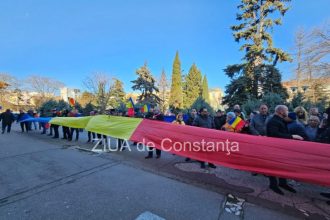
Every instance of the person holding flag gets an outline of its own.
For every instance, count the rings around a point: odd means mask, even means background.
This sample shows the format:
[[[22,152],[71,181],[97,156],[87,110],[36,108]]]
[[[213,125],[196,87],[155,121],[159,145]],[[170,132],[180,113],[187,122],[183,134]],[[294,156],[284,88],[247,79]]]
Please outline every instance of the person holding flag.
[[[227,131],[232,132],[240,133],[245,124],[245,122],[240,116],[236,116],[234,112],[228,112],[227,115],[226,123],[223,127],[223,130]]]
[[[127,106],[126,106],[128,110],[127,111],[127,115],[130,117],[134,117],[135,114],[134,109],[134,104],[132,98],[130,97],[128,101]]]

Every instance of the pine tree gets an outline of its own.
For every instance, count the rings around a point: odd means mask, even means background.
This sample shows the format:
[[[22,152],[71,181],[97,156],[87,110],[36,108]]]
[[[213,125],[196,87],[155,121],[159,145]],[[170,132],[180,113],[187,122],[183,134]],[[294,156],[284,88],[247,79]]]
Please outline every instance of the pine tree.
[[[191,108],[192,110],[193,108],[196,109],[198,112],[202,107],[206,107],[207,108],[209,113],[212,115],[214,115],[214,111],[212,107],[210,106],[208,102],[207,102],[200,96],[199,96],[192,105]]]
[[[282,79],[281,72],[280,74],[279,70],[272,65],[261,65],[255,68],[255,74],[260,76],[264,76],[259,78],[261,79],[259,80],[261,87],[259,88],[263,89],[258,92],[260,92],[265,95],[265,94],[270,93],[275,93],[281,96],[283,100],[285,100],[289,97],[287,91],[287,89],[283,87],[281,83]]]
[[[139,77],[135,80],[131,81],[134,85],[132,87],[133,90],[137,90],[141,91],[141,95],[138,98],[138,102],[143,105],[146,104],[150,104],[148,105],[154,106],[158,105],[160,102],[160,98],[155,94],[159,92],[158,86],[157,88],[155,84],[156,82],[150,71],[147,66],[147,64],[143,64],[145,65],[143,66],[136,71],[137,76]]]
[[[177,51],[176,54],[173,64],[172,79],[172,80],[170,96],[169,104],[171,107],[178,108],[183,108],[183,95],[182,86],[181,67],[181,63],[179,58],[179,54]]]
[[[297,107],[300,106],[302,106],[304,101],[304,95],[300,92],[298,91],[293,97],[290,103],[290,109],[293,110]]]
[[[40,104],[39,111],[43,111],[46,116],[48,117],[52,117],[52,113],[51,115],[52,109],[58,108],[56,109],[61,110],[63,109],[59,109],[58,102],[52,99],[51,99],[49,100],[48,100]]]
[[[111,85],[110,90],[110,100],[109,102],[111,106],[115,108],[119,108],[121,103],[123,103],[125,100],[125,94],[123,86],[123,82],[117,79],[114,79],[114,83]]]
[[[268,30],[272,30],[273,26],[282,24],[281,18],[274,18],[274,13],[279,12],[280,16],[284,16],[288,9],[287,5],[285,4],[291,0],[241,0],[241,4],[237,8],[242,11],[237,15],[236,19],[242,22],[238,25],[232,26],[231,28],[234,32],[233,34],[236,41],[245,40],[245,44],[241,46],[240,50],[245,50],[244,63],[242,64],[229,65],[225,70],[226,75],[231,78],[231,82],[226,88],[226,95],[224,98],[224,103],[231,105],[239,103],[241,104],[245,102],[250,98],[259,99],[268,92],[269,87],[264,87],[263,82],[267,81],[268,71],[273,70],[278,62],[291,61],[290,56],[282,50],[274,47],[271,35]],[[282,87],[281,82],[277,81],[271,86],[276,87]],[[267,68],[261,68],[263,64],[267,66]],[[285,93],[283,98],[288,95]]]
[[[210,101],[209,94],[208,83],[206,75],[204,75],[202,85],[202,97],[208,104]]]
[[[186,78],[186,88],[185,92],[186,96],[185,101],[185,108],[190,108],[191,106],[195,101],[201,94],[202,86],[201,87],[202,81],[202,77],[200,72],[195,64],[193,64],[190,69],[188,74]]]
[[[94,111],[96,108],[96,106],[95,106],[90,102],[86,104],[82,111],[82,112],[84,116],[89,116],[91,111]]]
[[[165,71],[163,68],[162,73],[158,84],[159,90],[160,104],[160,108],[162,112],[165,112],[167,107],[168,101],[168,87],[169,87]]]
[[[187,93],[188,95],[187,88],[187,79],[188,75],[186,74],[182,74],[182,87],[183,103],[183,108],[186,109],[190,106],[187,106]],[[178,109],[178,113],[181,112],[181,109]]]

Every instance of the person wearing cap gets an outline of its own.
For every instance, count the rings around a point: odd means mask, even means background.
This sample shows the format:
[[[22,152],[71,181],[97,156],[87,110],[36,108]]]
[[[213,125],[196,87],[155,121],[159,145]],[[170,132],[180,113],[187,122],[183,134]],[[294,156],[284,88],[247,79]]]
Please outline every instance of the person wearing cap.
[[[244,120],[246,120],[246,115],[245,117],[244,111],[243,113],[240,107],[241,106],[237,104],[235,105],[234,105],[233,109],[233,113],[234,111],[236,115],[240,115],[238,116],[240,117]]]
[[[230,132],[235,132],[235,128],[232,127],[229,123],[232,119],[236,117],[236,116],[234,112],[228,112],[226,115],[226,123],[222,126],[222,130]]]
[[[304,140],[308,140],[308,137],[306,133],[303,125],[299,122],[298,123],[297,114],[294,112],[290,112],[285,120],[287,123],[288,130],[291,135],[298,135],[304,138]]]

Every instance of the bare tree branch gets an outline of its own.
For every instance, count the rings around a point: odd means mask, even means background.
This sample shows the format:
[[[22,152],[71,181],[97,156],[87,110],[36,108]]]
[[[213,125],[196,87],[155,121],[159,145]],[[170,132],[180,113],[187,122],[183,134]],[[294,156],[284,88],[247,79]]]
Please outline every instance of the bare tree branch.
[[[113,81],[108,75],[104,73],[96,72],[87,77],[86,78],[83,82],[84,87],[91,93],[96,97],[96,101],[98,106],[101,113],[105,113],[105,109],[106,110],[109,103],[110,98],[111,94],[110,92],[112,87]]]

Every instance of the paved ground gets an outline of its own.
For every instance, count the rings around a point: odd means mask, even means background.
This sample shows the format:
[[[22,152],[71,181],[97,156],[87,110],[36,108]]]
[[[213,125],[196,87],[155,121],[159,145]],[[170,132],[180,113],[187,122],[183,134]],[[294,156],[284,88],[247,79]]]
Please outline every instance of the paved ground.
[[[317,186],[292,182],[299,194],[288,193],[284,196],[279,196],[267,190],[267,179],[262,176],[253,177],[250,173],[219,167],[214,170],[201,170],[196,162],[186,163],[183,158],[169,154],[163,154],[161,159],[144,160],[145,153],[137,152],[132,145],[132,151],[115,152],[98,154],[80,150],[76,148],[91,149],[93,144],[86,144],[86,134],[83,133],[79,142],[68,142],[64,140],[55,140],[35,132],[28,134],[21,134],[16,126],[11,134],[0,135],[0,219],[175,219],[321,219],[330,218],[330,207],[325,204],[325,199],[319,196],[319,192],[330,190]]]

